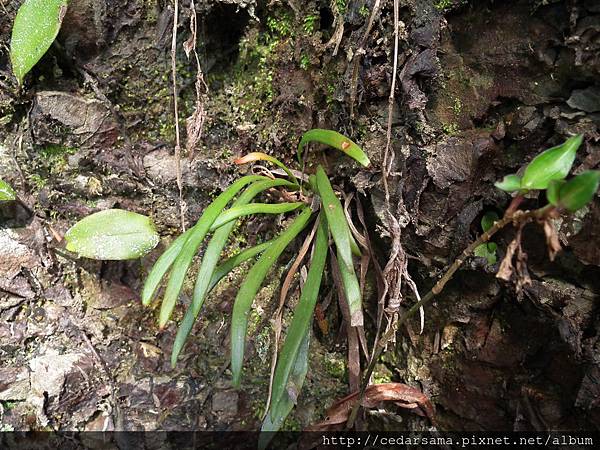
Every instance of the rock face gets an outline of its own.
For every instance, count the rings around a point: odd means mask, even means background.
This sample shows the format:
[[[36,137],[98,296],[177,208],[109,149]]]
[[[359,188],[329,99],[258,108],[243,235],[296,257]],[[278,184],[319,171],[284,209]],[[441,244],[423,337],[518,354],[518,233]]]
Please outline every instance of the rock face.
[[[191,226],[211,199],[246,169],[234,169],[231,159],[251,151],[264,151],[294,165],[298,137],[309,128],[332,128],[348,134],[366,150],[374,166],[359,171],[349,160],[325,149],[312,148],[306,166],[325,162],[336,186],[360,193],[370,237],[380,265],[385,265],[395,235],[409,256],[408,269],[422,294],[481,231],[480,220],[487,211],[502,214],[511,199],[492,184],[506,174],[518,172],[534,155],[576,133],[585,134],[573,172],[599,168],[600,160],[600,51],[598,2],[482,1],[406,0],[400,10],[398,68],[393,74],[393,2],[384,2],[369,24],[374,2],[286,2],[219,0],[196,2],[198,54],[207,86],[196,99],[196,63],[180,50],[189,36],[190,1],[180,1],[177,65],[181,127],[199,103],[204,107],[204,129],[195,149],[181,161],[187,224]],[[176,327],[158,331],[154,310],[142,308],[138,297],[145,274],[179,228],[179,194],[176,184],[170,50],[173,11],[171,2],[71,0],[58,41],[27,77],[24,89],[17,89],[6,52],[11,25],[20,1],[8,1],[0,18],[0,178],[10,182],[35,215],[15,203],[0,204],[0,396],[2,429],[35,429],[136,430],[257,429],[267,395],[271,341],[267,325],[279,296],[281,268],[271,278],[255,302],[256,329],[253,333],[243,388],[234,392],[225,369],[230,310],[241,278],[233,276],[209,299],[175,370],[168,363]],[[600,324],[595,300],[600,292],[600,203],[597,199],[587,208],[558,225],[563,250],[553,263],[547,257],[543,232],[533,223],[523,230],[531,282],[518,296],[512,286],[498,281],[485,261],[469,260],[425,313],[425,332],[416,335],[417,323],[404,328],[380,368],[386,378],[421,387],[437,406],[437,423],[442,429],[493,430],[591,429],[599,427]],[[57,238],[85,214],[115,206],[153,216],[165,243],[141,261],[111,262],[76,260],[62,250]],[[348,393],[344,374],[347,345],[339,306],[323,297],[324,311],[313,331],[310,368],[298,408],[286,426],[295,429],[320,420],[325,408]],[[382,171],[387,138],[389,88],[394,75],[397,82],[391,121],[390,210],[399,227],[392,230],[386,211]],[[240,228],[231,251],[275,235],[281,224],[266,220],[247,222]],[[365,289],[366,318],[378,315],[375,277],[369,272]],[[428,421],[389,407],[389,415],[402,415],[401,427],[422,429]],[[501,257],[515,232],[509,229],[495,239]],[[543,196],[530,196],[522,206],[532,208],[545,203]],[[372,344],[376,323],[367,320],[366,339]],[[190,284],[180,301],[189,303]]]

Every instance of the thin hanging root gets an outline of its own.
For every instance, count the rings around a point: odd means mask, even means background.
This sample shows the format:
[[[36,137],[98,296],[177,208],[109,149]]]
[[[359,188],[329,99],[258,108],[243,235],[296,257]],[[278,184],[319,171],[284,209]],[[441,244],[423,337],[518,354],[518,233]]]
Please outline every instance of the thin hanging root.
[[[185,205],[183,199],[182,177],[181,164],[181,153],[180,136],[179,123],[178,102],[176,60],[177,36],[178,19],[179,7],[178,0],[174,0],[174,12],[172,38],[171,51],[171,61],[172,83],[174,110],[174,114],[176,141],[175,149],[176,169],[177,184],[179,192],[179,204],[181,225],[182,231],[185,231]]]
[[[392,78],[390,92],[388,100],[388,114],[386,138],[386,144],[383,157],[382,177],[383,181],[386,200],[386,203],[389,202],[389,193],[388,178],[391,172],[391,168],[395,159],[395,155],[391,146],[392,123],[397,72],[399,37],[399,0],[394,0],[394,43],[393,66]]]
[[[373,26],[373,24],[381,9],[381,0],[376,0],[373,6],[365,32],[362,37],[358,48],[354,54],[353,61],[352,74],[350,92],[350,116],[353,120],[355,112],[354,107],[357,95],[358,77],[360,61],[365,52],[364,46],[365,47]]]

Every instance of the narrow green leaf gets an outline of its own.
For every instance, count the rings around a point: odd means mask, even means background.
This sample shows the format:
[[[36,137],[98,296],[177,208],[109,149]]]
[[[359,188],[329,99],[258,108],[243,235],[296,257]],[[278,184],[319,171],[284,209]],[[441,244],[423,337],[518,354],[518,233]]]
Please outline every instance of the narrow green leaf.
[[[206,295],[209,290],[210,281],[222,251],[235,224],[234,220],[227,220],[225,224],[216,230],[205,251],[200,268],[197,275],[192,302],[185,313],[184,318],[178,330],[174,343],[171,358],[171,364],[175,367],[178,356],[184,345],[203,304]],[[278,186],[290,186],[295,187],[296,185],[284,179],[268,179],[261,181],[255,182],[243,192],[235,202],[231,209],[222,213],[214,222],[212,227],[225,215],[230,211],[239,211],[240,209],[249,207],[248,203],[259,193],[267,189]],[[281,206],[279,205],[266,205],[258,204],[263,207],[270,206]]]
[[[576,211],[592,201],[598,189],[600,182],[600,171],[586,171],[566,182],[560,189],[559,202],[560,206],[572,212]]]
[[[332,130],[322,129],[312,129],[305,133],[302,137],[298,146],[298,158],[301,163],[302,161],[302,150],[305,145],[310,142],[317,142],[331,146],[345,153],[352,158],[365,167],[369,166],[370,162],[367,156],[359,146],[351,140],[338,132]]]
[[[142,304],[146,306],[150,304],[155,295],[165,273],[167,272],[185,244],[194,229],[190,228],[184,233],[179,236],[158,259],[155,263],[144,284],[141,296]]]
[[[262,152],[253,152],[235,160],[234,163],[238,165],[245,164],[251,162],[262,160],[270,162],[281,168],[290,178],[294,183],[299,184],[298,180],[290,169],[284,164],[276,158],[272,156],[266,154]]]
[[[295,399],[299,394],[302,388],[308,369],[308,361],[310,338],[310,325],[303,337],[296,355],[286,388],[279,401],[266,416],[261,429],[261,433],[259,437],[258,450],[266,449],[269,443],[274,436],[275,432],[279,430],[296,403]]]
[[[481,220],[481,226],[483,231],[485,232],[489,230],[493,226],[495,222],[499,220],[499,217],[497,213],[493,212],[489,212],[485,214],[484,215]]]
[[[555,206],[559,206],[559,194],[561,187],[567,182],[564,180],[552,180],[549,184],[546,192],[546,196],[549,203]]]
[[[231,367],[233,378],[232,382],[235,387],[239,387],[241,379],[241,371],[242,367],[249,313],[252,302],[269,270],[289,243],[305,228],[312,214],[311,208],[305,208],[288,228],[280,234],[270,247],[264,252],[256,263],[252,266],[240,288],[236,297],[233,309],[231,329]]]
[[[50,47],[59,32],[67,7],[67,0],[25,0],[18,10],[13,26],[10,47],[10,56],[13,72],[21,85],[24,77],[42,57]]]
[[[551,181],[563,179],[568,175],[575,158],[577,150],[581,144],[583,139],[583,135],[578,135],[570,138],[561,145],[554,147],[543,152],[532,160],[525,170],[521,183],[521,189],[546,189]]]
[[[350,232],[340,201],[336,196],[332,188],[328,178],[321,166],[318,166],[316,174],[316,181],[319,194],[321,198],[322,206],[325,213],[331,234],[336,245],[342,279],[348,302],[350,306],[351,318],[351,326],[359,326],[363,323],[361,294],[357,278],[355,273],[349,236]]]
[[[12,201],[16,199],[16,194],[12,187],[7,183],[0,179],[0,201]]]
[[[290,376],[305,337],[310,331],[310,326],[322,279],[328,250],[328,228],[325,216],[321,214],[313,249],[313,253],[306,281],[303,287],[299,301],[294,311],[293,317],[289,326],[286,338],[281,350],[274,375],[270,409],[272,423],[283,422],[285,417],[277,417],[277,413],[280,412],[279,404],[286,396],[286,390]]]
[[[268,204],[260,203],[251,203],[251,204],[235,206],[223,212],[215,221],[209,231],[213,231],[227,223],[235,220],[243,216],[259,214],[278,214],[293,211],[305,204],[302,202],[291,202],[289,203]]]
[[[230,272],[244,262],[252,258],[261,253],[272,244],[272,240],[271,240],[244,250],[226,260],[218,266],[216,268],[213,274],[208,288],[208,292],[212,291],[222,278],[226,276]]]
[[[500,181],[495,183],[495,186],[499,189],[504,191],[509,192],[517,191],[521,189],[521,177],[515,174],[507,175]]]
[[[139,258],[154,248],[159,243],[159,237],[152,222],[148,217],[136,213],[118,209],[111,209],[92,214],[81,220],[68,230],[65,236],[67,242],[66,249],[87,258],[105,260],[122,260]]]
[[[194,257],[212,224],[221,213],[226,204],[246,185],[253,182],[268,179],[262,176],[250,175],[241,178],[235,182],[215,199],[206,209],[196,224],[190,230],[190,234],[184,245],[176,257],[172,264],[172,268],[163,299],[159,316],[159,325],[162,329],[165,326],[171,315],[184,282],[187,271],[192,262]],[[153,279],[157,277],[163,275],[158,272]]]

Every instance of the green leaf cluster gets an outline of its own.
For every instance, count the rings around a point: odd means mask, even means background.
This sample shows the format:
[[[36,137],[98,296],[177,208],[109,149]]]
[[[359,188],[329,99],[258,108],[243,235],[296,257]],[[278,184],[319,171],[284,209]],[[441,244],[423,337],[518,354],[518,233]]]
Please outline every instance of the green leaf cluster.
[[[574,212],[583,207],[591,201],[599,187],[600,171],[586,171],[570,179],[566,180],[574,162],[577,151],[583,140],[583,135],[577,135],[568,139],[562,144],[544,151],[533,159],[524,170],[522,178],[515,174],[508,175],[495,184],[497,188],[509,192],[516,192],[523,194],[531,190],[546,190],[546,196],[549,203],[561,209]]]
[[[288,179],[251,175],[240,178],[216,198],[205,210],[195,225],[177,238],[158,259],[147,277],[142,293],[142,303],[148,306],[157,295],[162,282],[166,282],[159,315],[159,327],[164,328],[171,317],[195,255],[210,234],[196,278],[192,300],[179,326],[172,351],[171,362],[174,367],[201,311],[206,296],[229,272],[244,262],[256,258],[240,286],[234,302],[231,323],[231,372],[234,386],[240,386],[248,323],[252,303],[270,270],[285,250],[312,221],[318,220],[307,277],[301,291],[299,302],[295,309],[274,373],[271,401],[263,426],[263,431],[275,431],[279,429],[294,405],[307,371],[311,323],[325,268],[331,235],[337,253],[339,268],[352,319],[352,326],[362,325],[362,294],[354,266],[353,255],[360,255],[360,251],[352,235],[340,201],[334,191],[323,167],[319,166],[315,175],[309,176],[308,191],[302,191],[302,197],[309,196],[305,202],[286,201],[274,204],[252,203],[254,198],[268,189],[287,189],[289,194],[302,188],[293,171],[276,159],[263,153],[255,152],[236,160],[237,164],[259,161],[266,161],[282,169]],[[240,253],[220,262],[221,256],[238,218],[262,213],[278,214],[298,211],[294,219],[272,240],[244,250]],[[299,147],[299,157],[304,146],[311,142],[319,142],[339,149],[363,165],[369,165],[369,159],[359,146],[343,135],[330,130],[311,130],[302,137]],[[318,206],[309,207],[310,198],[319,199]],[[266,433],[261,444],[267,445],[269,439]]]

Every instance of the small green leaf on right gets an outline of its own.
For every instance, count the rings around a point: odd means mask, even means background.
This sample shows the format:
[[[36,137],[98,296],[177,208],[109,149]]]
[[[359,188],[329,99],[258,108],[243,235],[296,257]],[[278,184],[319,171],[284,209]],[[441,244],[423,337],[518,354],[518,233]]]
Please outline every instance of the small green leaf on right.
[[[550,182],[546,191],[546,196],[549,203],[555,206],[559,207],[559,194],[561,187],[567,182],[564,180],[554,180]]]
[[[485,214],[484,215],[481,220],[481,226],[484,232],[487,232],[493,226],[495,222],[499,220],[499,217],[497,213],[493,212],[489,212]]]
[[[508,192],[512,192],[517,191],[521,189],[521,177],[515,174],[507,175],[501,180],[495,183],[495,186],[499,189]]]
[[[526,168],[521,181],[521,189],[532,190],[547,189],[551,181],[564,179],[568,174],[576,157],[576,152],[583,140],[583,135],[578,135],[570,138],[561,145],[551,148],[543,152],[532,160]]]
[[[573,213],[592,201],[596,193],[600,184],[600,171],[586,171],[564,183],[560,188],[559,195],[558,204]]]
[[[497,257],[496,252],[497,248],[497,244],[493,242],[481,244],[475,248],[474,252],[474,256],[486,258],[488,265],[494,265],[497,261]]]
[[[16,199],[16,194],[12,187],[7,183],[0,179],[0,201],[12,201]]]
[[[13,72],[21,85],[25,76],[29,72],[48,50],[58,34],[67,8],[68,0],[25,0],[18,10],[13,26],[10,47],[10,56]]]

